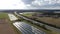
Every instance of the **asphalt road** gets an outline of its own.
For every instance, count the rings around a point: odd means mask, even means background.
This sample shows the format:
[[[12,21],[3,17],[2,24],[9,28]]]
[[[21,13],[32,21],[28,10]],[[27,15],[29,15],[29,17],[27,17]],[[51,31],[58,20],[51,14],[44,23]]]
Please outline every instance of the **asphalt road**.
[[[20,15],[15,12],[16,15],[26,20],[31,21],[31,22],[36,24],[40,24],[40,26],[45,25],[46,28],[52,31],[58,32],[60,34],[60,29],[55,28],[51,26],[45,24],[32,20]]]
[[[13,23],[13,24],[18,30],[22,32],[22,34],[45,34],[45,32],[43,32],[43,31],[36,28],[30,25],[23,22],[17,22]]]

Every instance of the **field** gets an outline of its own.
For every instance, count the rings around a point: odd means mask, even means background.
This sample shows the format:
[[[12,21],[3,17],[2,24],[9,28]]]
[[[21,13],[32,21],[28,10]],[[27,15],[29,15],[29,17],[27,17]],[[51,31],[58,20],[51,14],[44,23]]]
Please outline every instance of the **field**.
[[[0,13],[0,34],[16,34],[13,28],[10,24],[10,23],[7,13]]]
[[[23,15],[29,17],[30,19],[35,12],[34,13],[32,12],[29,13],[28,11],[28,13],[26,12],[21,15]]]
[[[3,18],[8,18],[7,13],[0,13],[0,19]]]
[[[60,27],[60,18],[56,18],[48,17],[38,17],[36,20],[42,21],[46,23],[54,25]]]

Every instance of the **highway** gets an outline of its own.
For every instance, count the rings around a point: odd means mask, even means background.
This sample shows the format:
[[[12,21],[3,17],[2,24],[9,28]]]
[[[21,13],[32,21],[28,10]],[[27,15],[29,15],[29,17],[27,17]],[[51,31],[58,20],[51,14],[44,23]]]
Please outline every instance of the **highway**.
[[[16,15],[26,20],[31,21],[31,22],[36,24],[40,24],[40,26],[45,25],[45,29],[46,28],[52,31],[58,32],[60,34],[60,29],[56,28],[53,27],[42,23],[32,20],[20,15],[19,14],[15,12]]]
[[[43,31],[36,28],[30,25],[25,23],[26,22],[21,22],[15,21],[13,24],[18,30],[22,32],[22,34],[45,34],[45,32],[43,32]],[[13,15],[15,14],[8,14],[9,17],[11,21],[12,21],[19,19],[15,16]]]
[[[22,32],[22,34],[47,34],[45,32],[34,27],[24,22],[16,22],[12,24],[18,29],[18,30]]]

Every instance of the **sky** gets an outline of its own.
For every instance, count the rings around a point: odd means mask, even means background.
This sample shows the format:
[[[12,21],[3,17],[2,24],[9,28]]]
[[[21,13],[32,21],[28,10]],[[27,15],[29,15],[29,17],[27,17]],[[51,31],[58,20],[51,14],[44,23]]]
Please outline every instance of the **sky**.
[[[0,9],[3,9],[1,10],[6,9],[6,10],[9,9],[60,9],[60,0],[0,0]]]

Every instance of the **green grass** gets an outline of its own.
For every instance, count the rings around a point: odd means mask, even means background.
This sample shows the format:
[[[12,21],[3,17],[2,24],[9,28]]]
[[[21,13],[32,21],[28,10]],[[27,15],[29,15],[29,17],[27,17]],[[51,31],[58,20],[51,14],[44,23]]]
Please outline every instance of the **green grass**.
[[[26,12],[21,15],[23,15],[28,17],[32,17],[32,15],[37,14],[43,14],[39,12],[32,12],[28,13],[30,12],[26,13]]]
[[[8,18],[7,13],[0,13],[0,19],[3,18],[7,18],[7,16]]]
[[[28,17],[32,17],[32,13],[30,14],[31,13],[27,14],[21,14]]]

